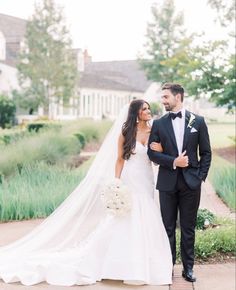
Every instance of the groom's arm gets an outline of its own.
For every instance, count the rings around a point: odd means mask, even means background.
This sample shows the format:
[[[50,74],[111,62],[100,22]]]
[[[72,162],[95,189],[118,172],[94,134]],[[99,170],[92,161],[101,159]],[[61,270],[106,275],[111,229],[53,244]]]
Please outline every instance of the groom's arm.
[[[205,181],[206,178],[210,167],[211,161],[211,156],[212,156],[210,143],[208,131],[204,118],[201,118],[201,122],[199,134],[199,146],[200,166],[200,175],[201,179]]]
[[[164,167],[167,167],[168,169],[175,170],[173,169],[173,165],[175,158],[175,157],[168,155],[167,154],[155,151],[150,148],[150,144],[153,142],[156,142],[161,143],[161,141],[159,131],[160,122],[159,120],[155,120],[153,123],[149,139],[148,146],[148,150],[147,154],[148,154],[150,160]]]

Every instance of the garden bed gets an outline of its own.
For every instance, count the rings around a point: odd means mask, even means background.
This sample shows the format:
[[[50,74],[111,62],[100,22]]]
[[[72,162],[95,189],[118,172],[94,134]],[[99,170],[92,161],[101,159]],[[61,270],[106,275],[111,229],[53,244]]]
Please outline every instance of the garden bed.
[[[216,253],[216,254],[207,258],[201,259],[203,258],[196,258],[195,263],[196,264],[202,264],[200,265],[209,264],[217,264],[230,263],[234,263],[235,261],[235,254],[231,253]]]

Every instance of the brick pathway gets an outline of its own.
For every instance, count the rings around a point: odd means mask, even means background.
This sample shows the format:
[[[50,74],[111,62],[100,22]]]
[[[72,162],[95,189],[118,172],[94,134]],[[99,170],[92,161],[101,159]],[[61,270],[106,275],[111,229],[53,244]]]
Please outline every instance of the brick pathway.
[[[194,287],[193,283],[188,282],[183,279],[182,276],[182,267],[179,265],[178,264],[175,268],[174,272],[173,283],[174,284],[170,285],[169,290],[190,290],[194,289]]]

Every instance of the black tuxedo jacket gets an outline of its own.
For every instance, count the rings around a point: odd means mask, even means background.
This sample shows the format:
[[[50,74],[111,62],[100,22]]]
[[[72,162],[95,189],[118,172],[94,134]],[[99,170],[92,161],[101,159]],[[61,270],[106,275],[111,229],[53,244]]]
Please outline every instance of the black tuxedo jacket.
[[[183,175],[186,182],[190,189],[196,189],[200,187],[202,180],[205,180],[207,176],[211,161],[211,150],[208,131],[206,124],[203,117],[193,114],[186,110],[185,119],[185,128],[182,153],[186,150],[186,154],[189,158],[189,166],[182,169]],[[157,189],[161,191],[174,191],[177,180],[177,172],[180,168],[174,169],[173,166],[174,159],[178,156],[178,150],[171,119],[168,113],[159,119],[154,121],[149,138],[148,149],[148,155],[151,161],[160,165],[157,182]],[[151,150],[150,147],[150,142],[160,142],[163,148],[163,152],[162,153]]]

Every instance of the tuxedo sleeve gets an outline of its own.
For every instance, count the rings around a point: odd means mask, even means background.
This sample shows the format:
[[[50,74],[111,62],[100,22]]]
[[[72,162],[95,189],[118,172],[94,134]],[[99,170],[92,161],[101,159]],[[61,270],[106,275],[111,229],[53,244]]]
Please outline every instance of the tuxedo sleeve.
[[[204,118],[201,118],[201,123],[199,135],[199,146],[200,166],[200,172],[199,174],[201,179],[205,181],[206,178],[210,167],[212,154],[211,149],[209,136],[208,131]]]
[[[175,159],[175,157],[168,155],[167,154],[155,151],[150,148],[150,145],[152,142],[156,142],[161,143],[160,132],[160,122],[159,120],[155,120],[153,123],[149,139],[148,146],[148,151],[147,153],[149,157],[149,159],[155,163],[172,170],[174,170],[173,167],[173,163]]]

